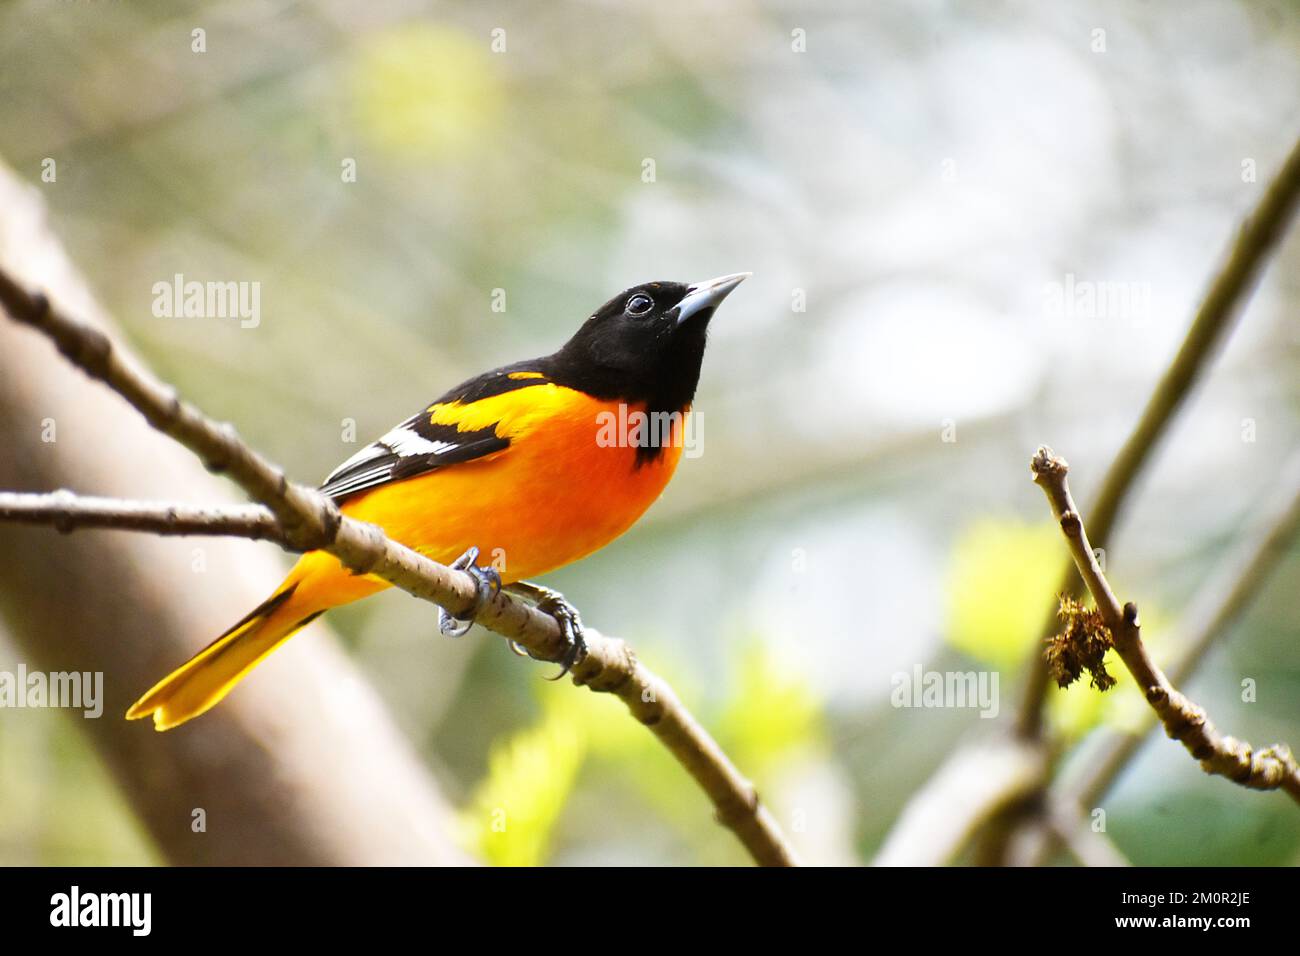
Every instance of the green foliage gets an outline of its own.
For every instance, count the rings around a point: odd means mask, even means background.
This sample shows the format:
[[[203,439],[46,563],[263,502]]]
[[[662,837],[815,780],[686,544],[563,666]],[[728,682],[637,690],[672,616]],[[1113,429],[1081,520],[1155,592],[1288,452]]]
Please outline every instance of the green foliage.
[[[1025,661],[1030,640],[1043,624],[1045,609],[1059,583],[1065,555],[1059,531],[1052,523],[1029,524],[996,518],[982,518],[969,525],[958,537],[953,546],[945,589],[948,596],[946,636],[948,644],[981,662],[1004,671],[1013,671]]]
[[[364,36],[353,53],[349,81],[355,116],[362,132],[387,155],[414,162],[450,157],[463,152],[499,122],[504,104],[504,91],[484,43],[450,27],[429,23],[399,25]]]
[[[547,713],[537,725],[520,731],[494,747],[489,759],[489,772],[458,819],[462,843],[492,864],[510,866],[537,866],[545,861],[553,829],[571,793],[579,770],[590,746],[584,725],[563,708]]]
[[[717,727],[718,737],[744,772],[759,777],[770,771],[793,753],[821,749],[827,741],[822,704],[811,686],[793,663],[781,660],[763,640],[756,638],[748,642],[739,661],[732,691],[718,716]]]
[[[80,719],[54,710],[25,710],[6,715],[0,722],[0,780],[0,865],[145,865],[158,862],[138,822],[127,810],[126,802],[73,722]]]
[[[546,862],[563,809],[573,795],[581,769],[588,760],[600,760],[603,776],[625,781],[657,814],[687,835],[716,834],[697,787],[648,730],[629,717],[623,704],[611,695],[547,687],[541,694],[541,715],[537,722],[493,746],[488,771],[458,819],[462,845],[495,865],[539,865]],[[812,690],[795,669],[777,660],[763,640],[748,641],[727,696],[715,714],[702,718],[737,765],[761,785],[775,777],[786,759],[826,749],[823,709]],[[670,681],[682,699],[694,701],[703,697],[686,689],[691,683],[674,675]]]

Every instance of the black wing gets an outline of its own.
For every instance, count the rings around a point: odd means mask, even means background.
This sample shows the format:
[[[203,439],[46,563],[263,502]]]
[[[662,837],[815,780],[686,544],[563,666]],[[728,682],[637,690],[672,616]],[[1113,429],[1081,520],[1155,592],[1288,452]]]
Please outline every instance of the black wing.
[[[437,468],[474,459],[508,447],[510,440],[496,436],[494,428],[462,432],[454,425],[430,425],[428,411],[407,420],[343,463],[326,478],[320,490],[337,500],[387,483],[416,475]]]
[[[509,439],[496,435],[495,426],[463,431],[454,424],[431,424],[432,408],[454,402],[465,404],[513,390],[547,383],[548,377],[538,370],[541,362],[536,360],[494,370],[461,384],[441,397],[425,410],[409,418],[347,460],[327,476],[320,490],[338,501],[355,494],[439,468],[475,459],[509,447]]]

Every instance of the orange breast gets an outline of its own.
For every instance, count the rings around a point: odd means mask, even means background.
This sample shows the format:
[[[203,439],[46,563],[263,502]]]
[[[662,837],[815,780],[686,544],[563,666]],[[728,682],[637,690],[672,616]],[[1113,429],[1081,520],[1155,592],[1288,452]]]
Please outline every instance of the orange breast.
[[[510,392],[461,407],[436,408],[433,420],[455,421],[468,431],[495,421],[498,434],[511,439],[511,445],[500,452],[380,488],[346,503],[342,510],[351,517],[381,525],[391,537],[446,564],[472,546],[481,548],[480,564],[497,566],[505,583],[536,576],[575,561],[604,546],[629,528],[661,494],[681,458],[682,420],[669,422],[670,439],[659,455],[637,467],[637,448],[627,443],[624,427],[643,408],[625,407],[549,383]]]

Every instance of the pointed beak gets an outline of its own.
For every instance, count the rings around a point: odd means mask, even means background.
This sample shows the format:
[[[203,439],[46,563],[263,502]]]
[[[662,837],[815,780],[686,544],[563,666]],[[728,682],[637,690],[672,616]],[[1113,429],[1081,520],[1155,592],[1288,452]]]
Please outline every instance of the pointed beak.
[[[685,295],[677,306],[678,312],[677,324],[680,326],[693,316],[706,312],[710,314],[730,292],[753,273],[746,272],[724,276],[692,284]]]

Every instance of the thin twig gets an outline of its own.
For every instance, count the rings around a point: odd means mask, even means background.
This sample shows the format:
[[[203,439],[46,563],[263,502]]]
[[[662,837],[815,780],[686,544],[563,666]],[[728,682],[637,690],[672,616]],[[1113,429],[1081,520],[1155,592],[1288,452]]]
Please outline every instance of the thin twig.
[[[1211,284],[1178,352],[1157,385],[1135,427],[1111,465],[1090,511],[1094,540],[1105,544],[1139,472],[1156,448],[1163,432],[1233,324],[1256,281],[1269,254],[1282,236],[1300,198],[1300,144],[1298,140],[1256,208],[1242,226],[1230,253]],[[1017,731],[1024,738],[1038,737],[1041,729],[1041,711],[1050,682],[1043,656],[1035,651],[1018,714]],[[1078,598],[1083,592],[1082,582],[1072,566],[1067,566],[1059,592]],[[1057,624],[1056,606],[1050,608],[1039,638],[1051,636]]]
[[[1170,737],[1180,741],[1208,773],[1223,776],[1248,788],[1265,790],[1281,788],[1300,804],[1300,769],[1289,749],[1280,744],[1254,752],[1247,743],[1219,734],[1203,709],[1178,692],[1148,654],[1141,638],[1136,604],[1130,602],[1121,607],[1101,569],[1068,486],[1068,463],[1043,446],[1030,462],[1034,481],[1042,488],[1066,538],[1073,559],[1111,635],[1114,648]]]
[[[419,598],[441,605],[460,618],[470,614],[476,601],[477,584],[469,574],[447,568],[386,537],[380,528],[342,516],[332,500],[313,489],[290,482],[281,471],[241,441],[232,426],[216,424],[116,348],[104,331],[61,313],[40,294],[31,294],[0,270],[0,301],[13,318],[46,334],[72,363],[122,396],[155,428],[194,452],[210,470],[226,474],[252,498],[268,507],[282,529],[285,545],[293,550],[325,549],[356,574],[374,574]],[[617,695],[637,719],[650,728],[713,801],[718,821],[732,830],[759,864],[794,865],[796,856],[769,810],[761,803],[754,788],[680,702],[668,684],[641,665],[625,642],[585,629],[588,654],[573,670],[574,683]],[[478,623],[525,648],[536,659],[558,661],[567,651],[565,636],[555,618],[501,591],[475,616]]]
[[[1182,616],[1187,634],[1168,673],[1174,686],[1185,684],[1215,641],[1225,634],[1266,582],[1300,527],[1300,452],[1296,453],[1284,468],[1275,501],[1263,507],[1259,525],[1238,548],[1211,584],[1199,590],[1201,597]],[[1052,783],[1059,799],[1086,808],[1096,808],[1137,751],[1151,728],[1159,722],[1149,712],[1142,728],[1131,731],[1110,729],[1094,747],[1090,747],[1081,773]],[[1032,865],[1043,865],[1058,846],[1054,832],[1037,847]]]
[[[1134,428],[1111,465],[1093,507],[1093,528],[1099,541],[1108,538],[1138,474],[1180,406],[1237,317],[1268,256],[1282,236],[1300,198],[1300,142],[1296,143],[1250,217],[1244,222],[1222,266],[1214,276],[1174,360],[1163,375]],[[1041,644],[1059,625],[1055,603],[1048,610],[1033,650],[1014,728],[1015,737],[1046,749],[1049,743],[1043,739],[1042,709],[1051,683]],[[1042,805],[1042,800],[1023,799],[1007,802],[998,795],[1001,814],[985,821],[1001,831],[1004,846],[1015,830],[1016,819]],[[1072,561],[1063,568],[1059,593],[1079,597],[1084,585]],[[1010,790],[1016,790],[1016,781],[1010,777],[1004,781]]]
[[[1206,598],[1184,616],[1190,623],[1190,634],[1169,672],[1170,681],[1177,685],[1184,684],[1195,671],[1207,651],[1219,636],[1226,632],[1254,597],[1286,552],[1286,547],[1300,529],[1300,457],[1298,453],[1289,468],[1285,469],[1281,506],[1267,509],[1272,516],[1239,550],[1239,554],[1219,577],[1220,583],[1205,589]],[[1139,747],[1146,734],[1144,730],[1136,733],[1114,731],[1089,759],[1087,777],[1069,789],[1076,793],[1076,802],[1085,807],[1096,806]]]
[[[281,527],[269,510],[259,505],[215,506],[146,502],[77,495],[65,489],[50,493],[26,493],[0,492],[0,520],[51,526],[63,534],[84,528],[111,529],[148,532],[165,536],[211,535],[273,541],[287,546]]]

